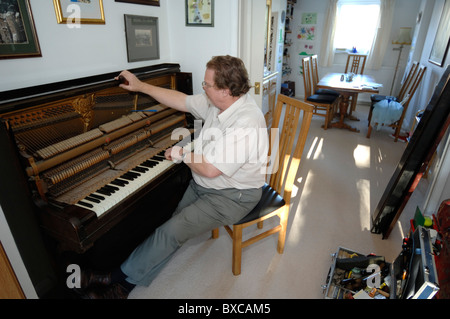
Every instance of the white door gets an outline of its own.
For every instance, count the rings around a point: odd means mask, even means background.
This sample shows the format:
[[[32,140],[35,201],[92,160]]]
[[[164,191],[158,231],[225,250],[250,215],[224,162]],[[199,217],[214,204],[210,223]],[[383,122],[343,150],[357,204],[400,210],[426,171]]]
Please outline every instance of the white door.
[[[265,42],[266,20],[266,0],[239,0],[239,43],[238,52],[239,56],[244,62],[248,70],[252,88],[249,93],[255,98],[258,105],[262,108],[262,86],[264,74],[264,52]]]

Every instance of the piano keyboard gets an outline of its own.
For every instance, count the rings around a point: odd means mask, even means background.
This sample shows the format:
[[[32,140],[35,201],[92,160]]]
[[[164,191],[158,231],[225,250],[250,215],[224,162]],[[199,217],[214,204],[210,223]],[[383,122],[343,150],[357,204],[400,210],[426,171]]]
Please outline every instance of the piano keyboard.
[[[164,150],[155,156],[132,169],[110,183],[102,187],[93,193],[87,196],[74,205],[94,211],[98,218],[107,211],[138,190],[171,166],[176,164],[175,163],[164,158]]]
[[[82,199],[74,205],[96,212],[94,213],[99,217],[112,208],[147,184],[159,175],[172,166],[176,164],[175,163],[166,159],[164,155],[165,149],[156,155],[133,168],[108,184]],[[192,141],[188,148],[192,149],[193,145]]]

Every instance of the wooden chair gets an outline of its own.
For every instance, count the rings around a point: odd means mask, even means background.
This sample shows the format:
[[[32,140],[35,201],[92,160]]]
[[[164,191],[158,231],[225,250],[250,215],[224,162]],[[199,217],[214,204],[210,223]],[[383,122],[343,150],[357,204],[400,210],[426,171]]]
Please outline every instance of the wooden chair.
[[[322,94],[316,94],[312,91],[314,87],[312,78],[311,57],[306,57],[302,59],[303,75],[305,94],[304,101],[311,104],[314,106],[314,110],[313,114],[316,115],[325,117],[325,122],[323,128],[326,130],[332,119],[334,114],[334,110],[337,106],[339,101],[339,97],[334,95]]]
[[[270,153],[271,163],[275,164],[272,172],[268,172],[267,177],[268,181],[264,186],[261,200],[253,210],[239,222],[231,226],[224,226],[232,240],[233,244],[232,265],[232,273],[238,276],[241,272],[241,263],[242,249],[268,236],[278,233],[278,243],[277,250],[281,255],[284,250],[291,195],[293,186],[304,148],[313,113],[313,106],[302,101],[279,94],[274,114],[273,126],[269,133],[279,132],[279,147],[271,146]],[[279,218],[279,222],[275,227],[243,241],[243,229],[256,224],[258,229],[262,229],[263,221],[276,216]],[[219,229],[212,230],[212,238],[218,238]],[[276,141],[277,136],[270,135],[270,141]]]
[[[397,101],[401,101],[404,99],[406,91],[411,84],[412,79],[413,79],[415,74],[416,74],[419,64],[417,61],[414,61],[411,66],[397,96],[389,96],[392,100]],[[372,112],[375,104],[389,97],[385,95],[374,94],[372,95],[371,96],[371,107],[369,111],[368,120],[368,125],[370,125],[371,120],[372,116]]]
[[[393,127],[395,131],[394,132],[394,141],[397,142],[406,112],[410,102],[416,91],[422,79],[427,68],[426,66],[420,65],[415,68],[414,74],[409,74],[408,77],[411,76],[408,82],[409,84],[404,88],[402,88],[402,100],[398,100],[403,106],[402,114],[398,120],[387,126]],[[370,121],[367,136],[367,138],[370,138],[372,129],[372,124]],[[376,125],[379,123],[373,123]],[[413,64],[412,68],[415,66]]]
[[[367,55],[355,54],[348,54],[348,56],[345,69],[345,73],[364,74],[364,71],[367,58]],[[350,98],[350,103],[349,114],[350,116],[354,110],[355,112],[357,102],[358,94],[353,94]]]
[[[345,73],[365,74],[364,73],[365,65],[366,63],[367,55],[355,54],[348,54],[347,63],[346,62]]]
[[[330,95],[338,97],[340,96],[340,93],[336,91],[329,89],[317,89],[317,85],[319,81],[318,66],[318,56],[313,54],[310,58],[311,62],[311,66],[312,86],[312,92],[314,92],[314,94],[321,94]]]

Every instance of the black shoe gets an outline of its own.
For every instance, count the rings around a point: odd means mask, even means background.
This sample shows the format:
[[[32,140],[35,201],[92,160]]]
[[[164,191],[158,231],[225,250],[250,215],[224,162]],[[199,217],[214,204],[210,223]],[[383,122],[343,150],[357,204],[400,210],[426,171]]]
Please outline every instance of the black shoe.
[[[127,299],[128,296],[130,292],[129,290],[125,288],[121,285],[117,283],[115,283],[106,288],[97,288],[96,290],[92,290],[86,293],[84,297],[86,299]]]
[[[85,289],[91,286],[106,286],[110,285],[112,281],[111,278],[111,273],[107,273],[95,272],[91,270],[83,270],[85,271],[81,271],[81,289]]]

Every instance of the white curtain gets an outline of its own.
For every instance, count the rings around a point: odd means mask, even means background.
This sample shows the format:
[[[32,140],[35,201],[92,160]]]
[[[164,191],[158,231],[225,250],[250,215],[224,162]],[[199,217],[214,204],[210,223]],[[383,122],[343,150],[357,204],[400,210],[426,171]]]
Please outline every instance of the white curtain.
[[[378,27],[371,50],[368,57],[367,67],[371,69],[380,69],[389,43],[392,24],[394,13],[395,0],[380,0],[380,10]],[[334,59],[334,46],[333,48],[336,25],[337,4],[339,0],[329,0],[324,29],[321,46],[321,53],[319,57],[319,64],[323,67],[328,67],[332,66]]]
[[[380,69],[389,43],[394,13],[395,0],[380,0],[380,8],[379,23],[374,42],[372,48],[368,57],[367,66],[370,69]]]
[[[334,59],[334,47],[333,47],[335,32],[336,24],[337,4],[338,0],[329,0],[327,12],[325,19],[324,31],[322,37],[321,49],[319,57],[319,65],[323,67],[328,67],[332,66]]]

